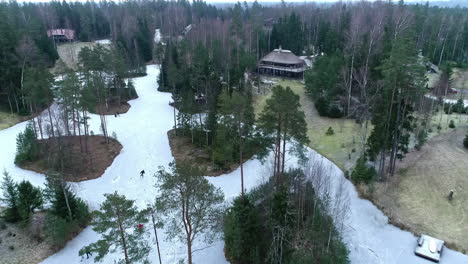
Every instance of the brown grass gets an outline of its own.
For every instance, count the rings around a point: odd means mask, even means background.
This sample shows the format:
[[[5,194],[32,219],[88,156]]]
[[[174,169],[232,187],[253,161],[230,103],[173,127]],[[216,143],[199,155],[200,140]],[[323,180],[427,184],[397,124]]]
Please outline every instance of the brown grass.
[[[468,252],[468,227],[467,223],[468,211],[468,194],[466,190],[468,186],[468,150],[464,149],[462,141],[466,131],[465,127],[433,137],[420,151],[412,151],[398,166],[398,172],[393,178],[384,183],[376,183],[372,199],[376,205],[382,209],[394,224],[417,234],[425,233],[443,239],[454,249],[464,252]],[[447,198],[450,189],[455,191],[454,199],[450,202]]]
[[[116,139],[111,139],[107,145],[103,136],[88,136],[88,152],[82,151],[80,145],[80,136],[67,136],[61,138],[66,149],[67,156],[64,171],[65,180],[73,182],[78,182],[97,178],[102,176],[104,172],[112,163],[115,158],[120,152],[122,146]],[[40,158],[33,162],[28,162],[21,166],[22,168],[45,174],[52,169],[54,170],[48,162],[48,153],[56,153],[58,145],[55,138],[49,139],[39,140],[41,152]],[[82,136],[81,141],[82,145],[85,146],[85,138]]]
[[[0,240],[2,241],[0,244],[0,264],[13,264],[38,263],[55,253],[49,244],[45,241],[42,233],[36,228],[26,227],[22,228],[17,224],[6,223],[6,229],[0,229]],[[45,214],[44,212],[36,212],[33,217],[35,220],[44,218]]]

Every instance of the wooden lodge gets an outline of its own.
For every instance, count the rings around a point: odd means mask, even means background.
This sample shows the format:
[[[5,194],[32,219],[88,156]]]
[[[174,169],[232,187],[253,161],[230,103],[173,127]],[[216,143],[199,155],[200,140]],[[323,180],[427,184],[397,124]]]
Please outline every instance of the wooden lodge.
[[[71,29],[49,29],[51,30],[47,30],[47,33],[48,37],[53,39],[56,43],[67,42],[73,42],[74,40],[75,35],[75,31]]]
[[[295,54],[288,50],[284,50],[280,47],[279,49],[275,49],[260,60],[257,66],[257,71],[261,74],[294,78],[303,78],[303,74],[307,67],[305,61],[295,55]]]

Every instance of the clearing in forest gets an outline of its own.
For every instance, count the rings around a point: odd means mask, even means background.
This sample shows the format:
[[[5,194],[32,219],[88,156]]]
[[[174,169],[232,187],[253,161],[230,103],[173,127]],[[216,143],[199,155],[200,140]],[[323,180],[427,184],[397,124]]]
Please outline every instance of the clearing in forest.
[[[397,174],[386,183],[376,183],[375,190],[372,196],[377,204],[384,210],[394,223],[419,234],[423,233],[431,235],[446,241],[448,246],[464,253],[468,253],[468,195],[467,191],[468,187],[468,150],[464,148],[462,142],[466,132],[466,119],[463,119],[459,128],[432,137],[420,151],[412,151],[398,166]],[[453,200],[449,201],[448,196],[451,190],[455,191]]]
[[[352,168],[362,149],[362,136],[364,132],[364,125],[357,124],[353,119],[338,118],[336,119],[320,116],[317,111],[311,98],[306,93],[304,84],[297,80],[285,80],[275,79],[277,85],[281,85],[285,87],[289,86],[294,92],[300,96],[301,110],[305,113],[308,130],[307,134],[311,142],[309,146],[335,163],[342,169],[348,170]],[[257,116],[263,109],[267,100],[271,94],[267,89],[264,94],[254,96],[254,104],[255,112]],[[332,135],[326,135],[327,130],[331,127],[335,133]],[[368,134],[370,133],[371,127],[369,122]]]

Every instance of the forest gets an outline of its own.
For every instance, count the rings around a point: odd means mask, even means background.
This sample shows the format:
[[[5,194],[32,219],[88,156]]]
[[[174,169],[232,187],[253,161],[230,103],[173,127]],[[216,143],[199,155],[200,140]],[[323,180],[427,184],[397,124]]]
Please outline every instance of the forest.
[[[424,148],[432,138],[460,127],[465,137],[457,142],[468,150],[468,135],[463,117],[468,111],[463,89],[458,92],[453,76],[463,73],[468,67],[468,9],[463,7],[439,7],[431,4],[407,4],[402,0],[323,4],[311,2],[269,4],[240,2],[218,7],[203,0],[64,2],[29,3],[0,2],[0,77],[0,112],[29,120],[23,131],[16,136],[15,166],[45,174],[46,183],[41,189],[27,180],[16,182],[6,170],[1,184],[3,209],[1,220],[27,228],[37,212],[45,212],[43,230],[34,235],[49,242],[56,252],[89,225],[102,239],[83,246],[76,255],[99,262],[118,251],[123,264],[146,262],[154,248],[146,237],[153,232],[160,264],[162,263],[157,231],[164,230],[166,240],[184,244],[187,263],[192,264],[198,241],[204,236],[210,245],[221,235],[224,240],[224,256],[233,264],[256,263],[351,263],[344,235],[348,201],[341,181],[335,191],[327,170],[313,161],[308,153],[320,125],[308,122],[310,111],[317,111],[319,120],[350,121],[361,129],[348,137],[353,141],[352,151],[342,147],[348,158],[340,168],[365,196],[380,195],[379,183],[387,183],[398,177],[407,156]],[[157,85],[151,88],[170,97],[172,128],[167,133],[174,161],[144,175],[144,168],[139,178],[152,177],[151,202],[126,197],[122,191],[106,192],[93,212],[71,183],[100,178],[124,148],[128,135],[120,141],[111,124],[134,109],[133,100],[140,100],[136,85],[140,78],[153,77],[147,70],[153,64],[158,64]],[[273,77],[262,105],[258,102],[266,82],[257,70],[258,61],[275,49],[284,49],[313,61],[301,80],[285,80],[297,86],[283,85]],[[66,67],[56,71],[60,45],[47,36],[47,30],[57,28],[74,29],[76,43],[108,39],[111,44],[80,48],[76,70]],[[239,191],[235,197],[229,197],[203,176],[228,174],[239,169]],[[268,179],[255,188],[247,187],[250,177],[245,168],[251,159],[259,160],[268,171]],[[327,126],[326,136],[332,139],[339,129]],[[174,149],[178,141],[188,152]],[[297,87],[303,87],[305,98],[297,94]],[[291,159],[297,160],[296,169],[288,166]],[[309,100],[315,109],[307,109],[304,100]],[[156,123],[162,113],[152,113]],[[428,81],[431,74],[438,75],[434,82]],[[319,152],[337,164],[333,156]]]

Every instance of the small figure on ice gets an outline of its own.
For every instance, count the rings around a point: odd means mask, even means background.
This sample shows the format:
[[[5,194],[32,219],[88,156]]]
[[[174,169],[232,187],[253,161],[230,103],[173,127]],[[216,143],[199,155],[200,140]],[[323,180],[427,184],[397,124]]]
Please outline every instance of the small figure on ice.
[[[145,173],[145,172],[143,169],[140,173],[140,177],[143,178]]]

